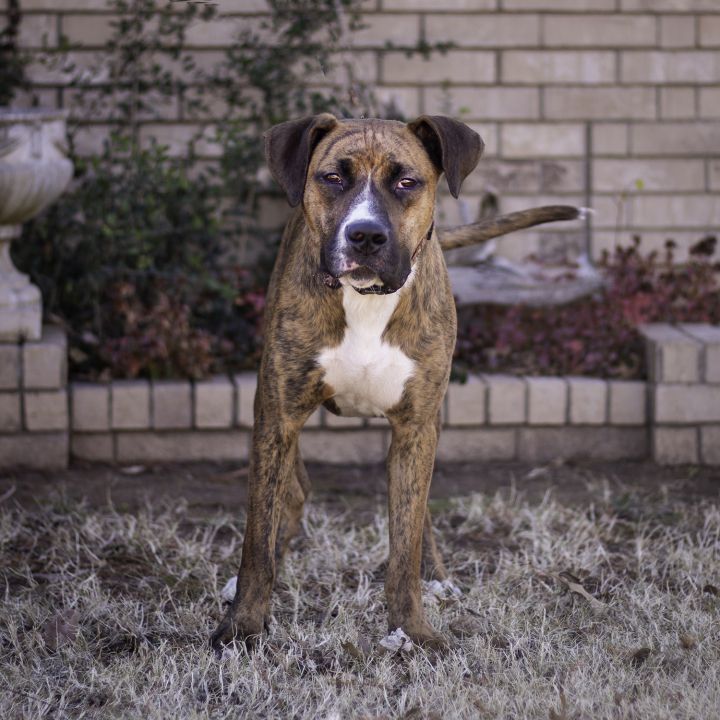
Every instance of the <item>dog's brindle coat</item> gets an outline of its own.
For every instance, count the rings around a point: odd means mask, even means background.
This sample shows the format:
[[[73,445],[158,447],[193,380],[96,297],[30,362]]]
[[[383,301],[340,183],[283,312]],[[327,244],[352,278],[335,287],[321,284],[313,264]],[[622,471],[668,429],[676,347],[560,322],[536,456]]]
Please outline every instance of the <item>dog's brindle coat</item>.
[[[416,643],[440,647],[444,640],[426,621],[421,598],[421,563],[428,576],[445,580],[446,574],[434,543],[427,501],[439,432],[439,409],[447,386],[456,334],[455,308],[442,251],[433,225],[436,185],[443,171],[455,198],[465,177],[476,167],[484,144],[469,127],[448,118],[423,116],[411,124],[380,120],[338,120],[328,113],[275,126],[266,135],[266,153],[271,172],[297,209],[286,227],[268,291],[265,319],[265,345],[259,373],[251,456],[247,523],[235,598],[212,638],[214,648],[239,637],[251,641],[263,631],[278,561],[297,530],[310,485],[298,450],[298,436],[306,420],[320,404],[337,414],[386,416],[393,430],[388,460],[390,554],[385,581],[390,629],[401,627]]]

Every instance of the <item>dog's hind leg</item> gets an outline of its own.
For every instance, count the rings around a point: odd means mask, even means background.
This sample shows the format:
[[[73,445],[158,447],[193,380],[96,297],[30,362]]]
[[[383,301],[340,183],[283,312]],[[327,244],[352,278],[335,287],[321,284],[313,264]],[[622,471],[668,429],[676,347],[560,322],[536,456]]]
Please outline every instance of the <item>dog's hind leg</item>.
[[[421,567],[422,577],[427,580],[437,580],[441,582],[448,579],[448,574],[441,556],[436,544],[429,508],[426,508],[424,520],[422,547],[422,558]],[[437,436],[439,440],[441,429],[441,414],[438,412],[435,425]]]
[[[302,519],[304,505],[310,493],[311,484],[298,447],[295,462],[295,470],[288,482],[283,505],[283,510],[275,548],[276,558],[278,562],[283,558],[293,537],[298,533]]]
[[[425,513],[423,532],[422,551],[422,575],[425,580],[437,580],[442,582],[448,579],[448,574],[440,553],[436,545],[430,512],[428,507]]]

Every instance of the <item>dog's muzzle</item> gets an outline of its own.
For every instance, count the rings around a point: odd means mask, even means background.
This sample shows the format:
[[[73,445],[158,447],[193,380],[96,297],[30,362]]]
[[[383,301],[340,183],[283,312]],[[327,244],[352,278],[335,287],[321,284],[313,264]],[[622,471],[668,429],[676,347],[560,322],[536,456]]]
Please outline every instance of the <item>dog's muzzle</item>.
[[[381,248],[387,241],[387,237],[381,227],[370,227],[370,223],[362,223],[362,228],[348,227],[348,234],[354,233],[354,242],[363,245],[369,255],[374,254],[376,248]],[[380,275],[373,268],[356,263],[352,270],[348,270],[337,274],[331,272],[326,262],[324,247],[321,253],[319,276],[323,284],[332,289],[338,289],[343,286],[341,279],[364,269],[371,275]],[[370,294],[381,295],[393,294],[403,287],[410,273],[408,273],[400,284],[388,284],[381,276],[382,284],[374,284],[360,288],[350,282],[350,286],[358,293],[364,295]],[[434,220],[430,226],[428,231],[416,248],[411,257],[409,265],[411,270],[413,264],[424,248],[432,235],[434,228]]]

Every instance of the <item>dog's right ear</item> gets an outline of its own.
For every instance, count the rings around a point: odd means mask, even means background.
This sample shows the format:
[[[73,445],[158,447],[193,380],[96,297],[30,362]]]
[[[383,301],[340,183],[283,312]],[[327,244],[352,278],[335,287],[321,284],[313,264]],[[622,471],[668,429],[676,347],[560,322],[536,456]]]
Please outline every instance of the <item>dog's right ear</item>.
[[[272,127],[264,135],[266,159],[272,175],[285,192],[291,206],[296,207],[302,199],[307,172],[312,153],[324,135],[337,125],[338,121],[332,114],[324,113],[298,120],[285,122]]]

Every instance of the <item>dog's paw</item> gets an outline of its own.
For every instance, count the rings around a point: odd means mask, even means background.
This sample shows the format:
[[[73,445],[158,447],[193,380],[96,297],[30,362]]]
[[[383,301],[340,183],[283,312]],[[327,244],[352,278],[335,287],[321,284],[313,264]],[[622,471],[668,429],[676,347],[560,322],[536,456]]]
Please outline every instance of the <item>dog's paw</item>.
[[[265,623],[262,615],[259,620],[241,613],[235,613],[231,607],[212,635],[210,642],[211,647],[217,655],[221,655],[224,648],[236,642],[243,642],[248,649],[255,647],[265,627]]]
[[[417,621],[406,621],[398,626],[398,630],[402,629],[404,636],[412,641],[412,643],[425,649],[437,652],[441,652],[448,649],[449,645],[445,638],[439,633],[434,630],[426,620],[419,620]]]
[[[429,626],[427,628],[419,631],[406,632],[414,644],[418,645],[424,649],[440,653],[449,650],[449,644],[445,638],[439,633],[435,631]]]

